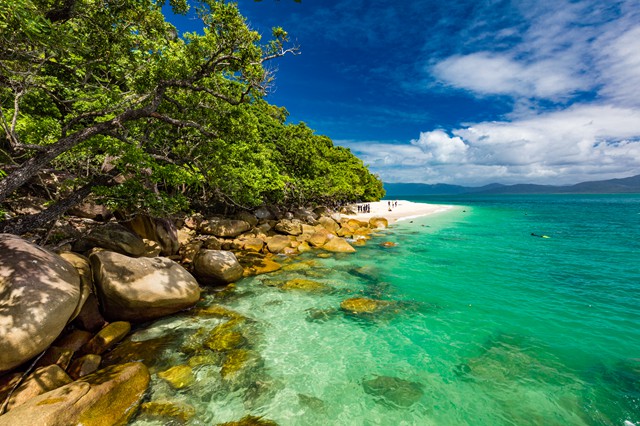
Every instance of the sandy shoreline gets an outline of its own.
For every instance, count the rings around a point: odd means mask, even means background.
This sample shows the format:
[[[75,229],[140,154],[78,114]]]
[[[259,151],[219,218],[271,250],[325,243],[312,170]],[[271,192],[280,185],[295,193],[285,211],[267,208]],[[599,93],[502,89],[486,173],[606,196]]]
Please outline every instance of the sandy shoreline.
[[[417,203],[404,200],[395,200],[391,203],[397,202],[397,207],[395,204],[389,211],[389,200],[374,202],[357,204],[361,205],[369,204],[371,208],[371,213],[358,213],[354,215],[342,215],[346,217],[362,220],[367,220],[372,217],[383,217],[389,220],[389,222],[393,222],[405,220],[447,211],[455,206],[447,205]]]

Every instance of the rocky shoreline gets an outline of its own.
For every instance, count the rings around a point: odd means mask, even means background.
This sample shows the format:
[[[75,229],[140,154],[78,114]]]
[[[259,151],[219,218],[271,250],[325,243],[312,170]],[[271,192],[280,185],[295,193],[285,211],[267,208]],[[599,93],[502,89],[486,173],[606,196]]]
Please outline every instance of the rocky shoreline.
[[[285,259],[313,250],[321,250],[327,253],[352,253],[379,229],[388,227],[387,219],[375,216],[364,222],[325,208],[285,211],[264,207],[252,212],[242,212],[232,217],[196,215],[173,221],[140,215],[126,221],[99,222],[109,215],[91,216],[91,208],[75,213],[85,218],[70,219],[56,239],[63,242],[50,251],[11,234],[0,234],[0,401],[3,405],[0,425],[99,425],[126,424],[142,405],[142,410],[156,412],[176,408],[142,403],[150,378],[143,349],[128,341],[119,344],[137,324],[193,309],[204,293],[233,287],[232,283],[244,277],[278,271]],[[226,346],[235,347],[233,338],[241,339],[242,335],[234,331],[232,317],[228,329],[211,332],[205,344],[226,355],[225,362],[228,368],[235,362]],[[189,376],[169,368],[163,378],[178,387]],[[360,305],[371,310],[370,301],[351,302],[350,310]],[[310,283],[286,283],[297,288]],[[257,420],[251,424],[274,424]],[[229,312],[217,313],[228,318]]]

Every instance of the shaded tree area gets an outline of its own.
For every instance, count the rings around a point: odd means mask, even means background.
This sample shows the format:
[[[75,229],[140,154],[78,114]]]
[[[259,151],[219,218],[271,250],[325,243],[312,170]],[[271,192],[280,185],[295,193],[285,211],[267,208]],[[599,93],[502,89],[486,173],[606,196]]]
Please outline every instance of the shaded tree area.
[[[38,181],[55,179],[55,187],[46,193],[52,208],[38,218],[21,218],[20,232],[51,220],[90,195],[113,208],[163,215],[218,205],[251,208],[267,203],[292,205],[378,199],[383,195],[382,184],[357,157],[302,124],[287,124],[287,111],[267,103],[263,98],[274,78],[267,65],[270,60],[297,52],[297,47],[289,45],[286,31],[275,27],[269,40],[262,40],[258,33],[250,29],[234,4],[213,0],[198,0],[196,8],[203,27],[202,34],[190,33],[180,38],[161,12],[162,4],[151,0],[126,0],[95,2],[88,0],[0,0],[0,123],[4,137],[0,142],[0,201],[10,200],[27,192]],[[187,13],[186,0],[175,0],[170,3],[176,13]]]

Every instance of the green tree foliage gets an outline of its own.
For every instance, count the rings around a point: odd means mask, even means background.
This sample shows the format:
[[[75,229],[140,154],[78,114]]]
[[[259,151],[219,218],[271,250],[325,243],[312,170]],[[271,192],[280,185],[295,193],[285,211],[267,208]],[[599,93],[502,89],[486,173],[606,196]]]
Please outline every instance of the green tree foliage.
[[[276,27],[270,40],[263,42],[259,34],[249,29],[235,4],[212,0],[200,0],[196,7],[203,26],[202,34],[191,33],[178,38],[176,29],[163,18],[161,4],[152,0],[20,0],[0,0],[0,122],[5,138],[0,143],[1,168],[6,174],[0,181],[0,202],[47,169],[68,179],[55,196],[59,198],[84,185],[115,206],[163,213],[216,202],[251,207],[267,202],[291,204],[313,202],[369,200],[383,196],[381,183],[349,151],[314,133],[304,125],[286,125],[287,112],[261,100],[272,79],[264,62],[297,50],[287,47],[287,32]],[[184,13],[189,9],[184,0],[170,1],[175,12]]]

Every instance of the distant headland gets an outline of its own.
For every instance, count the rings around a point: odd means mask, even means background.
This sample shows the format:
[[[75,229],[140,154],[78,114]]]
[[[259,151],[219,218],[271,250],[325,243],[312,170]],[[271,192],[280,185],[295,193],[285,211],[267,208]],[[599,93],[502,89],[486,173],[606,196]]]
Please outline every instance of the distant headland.
[[[561,186],[549,185],[525,184],[506,185],[495,183],[478,187],[469,187],[456,185],[442,184],[398,183],[384,183],[387,198],[395,198],[410,195],[451,195],[474,194],[586,194],[613,193],[640,193],[640,174],[625,178],[583,182],[572,185]]]

